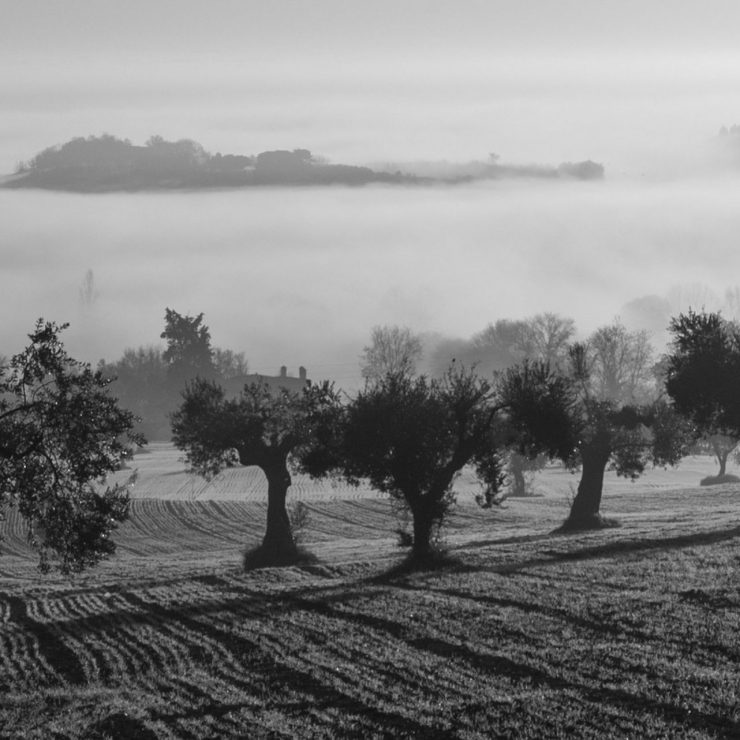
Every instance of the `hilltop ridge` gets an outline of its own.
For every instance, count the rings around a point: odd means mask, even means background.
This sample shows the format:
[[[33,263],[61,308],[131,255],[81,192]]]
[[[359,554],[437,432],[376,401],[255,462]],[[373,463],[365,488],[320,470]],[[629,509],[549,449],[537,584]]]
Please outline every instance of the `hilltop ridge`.
[[[26,162],[20,163],[14,175],[0,179],[0,188],[33,188],[79,192],[96,192],[228,188],[256,186],[359,185],[376,183],[409,185],[443,183],[452,184],[477,180],[522,177],[553,179],[563,178],[602,179],[604,174],[604,166],[591,161],[563,163],[557,167],[537,165],[502,165],[495,159],[453,167],[448,175],[425,175],[395,164],[394,169],[330,163],[306,149],[264,151],[256,155],[209,153],[197,142],[187,139],[167,141],[160,136],[153,136],[142,146],[108,134],[99,136],[77,137],[63,144],[47,148]]]

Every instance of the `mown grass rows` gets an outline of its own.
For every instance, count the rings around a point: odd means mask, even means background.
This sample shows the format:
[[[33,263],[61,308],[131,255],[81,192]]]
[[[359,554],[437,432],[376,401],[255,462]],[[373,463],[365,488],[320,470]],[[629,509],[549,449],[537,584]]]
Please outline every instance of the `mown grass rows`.
[[[451,520],[447,538],[458,561],[426,574],[386,570],[400,557],[390,534],[396,521],[386,499],[311,503],[307,543],[331,557],[320,565],[245,573],[237,569],[240,548],[262,535],[264,505],[229,502],[133,501],[133,518],[120,532],[119,555],[95,571],[69,580],[58,576],[32,577],[33,560],[12,556],[0,577],[0,697],[0,737],[100,736],[175,737],[489,737],[497,735],[523,737],[740,737],[740,590],[736,576],[740,562],[740,501],[734,488],[647,492],[638,488],[612,498],[613,509],[625,522],[621,529],[564,537],[551,533],[564,506],[551,498],[512,502],[510,509],[485,512],[463,505]],[[338,541],[355,542],[365,561],[345,563]]]
[[[729,521],[723,530],[704,532],[686,522],[680,539],[637,534],[631,550],[619,550],[614,532],[595,544],[595,537],[522,539],[515,553],[504,554],[494,545],[459,550],[461,561],[431,573],[380,573],[371,567],[349,576],[341,567],[323,569],[323,577],[299,568],[244,574],[233,568],[195,571],[184,565],[176,579],[158,575],[153,559],[143,579],[132,570],[126,578],[89,577],[79,582],[29,585],[0,592],[2,627],[0,675],[12,676],[10,691],[0,702],[0,715],[13,727],[29,726],[20,711],[35,702],[41,707],[33,721],[39,737],[63,719],[67,737],[80,737],[101,723],[126,722],[157,737],[300,736],[489,737],[497,733],[534,737],[550,736],[733,737],[740,733],[740,593],[735,574],[740,561],[738,538]],[[89,699],[106,693],[115,699],[104,704]]]

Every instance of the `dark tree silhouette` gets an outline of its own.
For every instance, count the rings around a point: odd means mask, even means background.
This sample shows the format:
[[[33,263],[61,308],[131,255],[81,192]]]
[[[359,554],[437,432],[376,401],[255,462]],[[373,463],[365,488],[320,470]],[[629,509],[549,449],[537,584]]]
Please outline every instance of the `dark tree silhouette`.
[[[143,444],[143,438],[132,433],[134,418],[130,412],[122,410],[108,391],[108,382],[101,373],[69,357],[59,339],[60,332],[67,327],[39,320],[25,350],[12,358],[10,364],[0,368],[0,515],[9,506],[16,507],[29,526],[29,541],[40,553],[40,568],[45,571],[56,558],[62,572],[77,571],[94,564],[116,550],[110,535],[117,525],[127,517],[129,500],[126,484],[109,486],[103,490],[101,483],[107,474],[119,469],[132,444]]]
[[[339,398],[329,383],[306,387],[299,394],[282,388],[273,391],[265,384],[247,384],[238,398],[227,398],[222,387],[201,377],[186,386],[181,406],[172,416],[173,439],[177,447],[185,451],[187,459],[193,470],[209,479],[236,460],[243,465],[260,467],[268,482],[268,506],[266,531],[261,546],[247,556],[244,564],[250,567],[296,563],[299,555],[291,530],[286,507],[286,495],[291,484],[290,465],[291,457],[321,455],[313,449],[321,441],[323,424],[331,424],[332,413],[338,412]]]
[[[203,322],[203,312],[194,317],[180,314],[170,308],[166,308],[165,317],[165,329],[160,336],[168,342],[163,357],[168,366],[168,377],[175,391],[179,393],[187,382],[197,377],[212,379],[215,373],[209,328]]]

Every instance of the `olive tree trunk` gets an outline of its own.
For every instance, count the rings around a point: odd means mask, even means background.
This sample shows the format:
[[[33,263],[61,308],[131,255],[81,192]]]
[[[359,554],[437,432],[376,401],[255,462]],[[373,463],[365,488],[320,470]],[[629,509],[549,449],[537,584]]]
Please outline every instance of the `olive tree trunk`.
[[[412,555],[413,559],[424,560],[432,556],[431,536],[434,520],[428,506],[421,503],[416,506],[412,509],[413,523],[413,532]]]
[[[604,477],[606,466],[609,460],[610,452],[601,448],[586,447],[581,450],[582,464],[582,472],[576,496],[572,504],[569,516],[563,526],[567,529],[585,529],[602,527],[604,523],[600,513]]]
[[[298,551],[292,534],[289,517],[286,508],[286,495],[292,481],[287,466],[287,460],[283,459],[268,465],[260,466],[265,474],[268,485],[268,501],[266,531],[261,546],[245,556],[245,567],[260,567],[274,565],[283,565],[294,563],[298,557]]]

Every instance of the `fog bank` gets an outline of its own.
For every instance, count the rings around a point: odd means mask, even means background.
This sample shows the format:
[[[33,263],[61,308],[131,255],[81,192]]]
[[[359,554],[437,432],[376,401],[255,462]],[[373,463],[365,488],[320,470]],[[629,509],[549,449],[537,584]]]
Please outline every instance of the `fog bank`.
[[[0,330],[0,353],[17,352],[37,316],[73,324],[66,336],[70,351],[89,360],[117,358],[125,347],[158,343],[166,306],[191,315],[204,311],[215,345],[244,351],[254,372],[272,373],[285,364],[294,372],[304,364],[313,378],[332,377],[347,387],[358,383],[357,358],[373,324],[398,323],[419,331],[467,338],[495,319],[552,311],[573,317],[584,334],[614,318],[625,304],[646,295],[667,296],[676,286],[703,283],[719,294],[738,281],[736,242],[740,221],[735,199],[737,179],[716,178],[667,183],[614,182],[590,183],[488,183],[471,186],[423,188],[337,188],[273,189],[230,192],[83,196],[26,191],[0,193],[4,222],[0,284],[7,316]],[[97,298],[85,305],[78,292],[88,270],[93,270]]]

